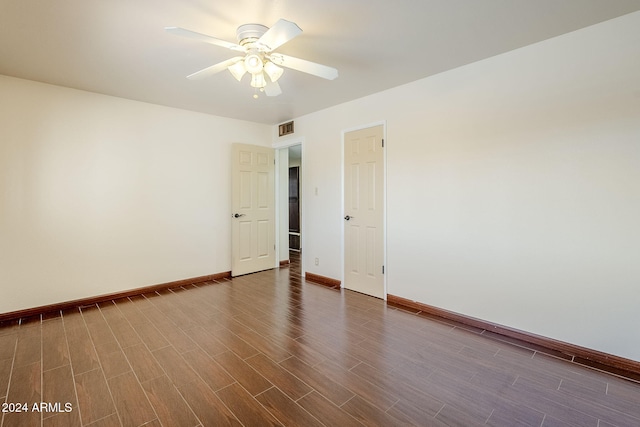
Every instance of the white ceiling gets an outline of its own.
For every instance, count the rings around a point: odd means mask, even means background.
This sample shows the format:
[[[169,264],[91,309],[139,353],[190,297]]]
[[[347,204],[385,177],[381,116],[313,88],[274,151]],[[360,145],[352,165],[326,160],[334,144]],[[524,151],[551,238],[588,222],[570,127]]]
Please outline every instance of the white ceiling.
[[[256,122],[273,124],[393,87],[635,11],[640,10],[640,0],[219,0],[0,0],[0,74],[152,103]],[[338,68],[339,78],[329,81],[287,69],[279,82],[284,94],[255,100],[247,76],[240,84],[226,71],[200,81],[187,80],[184,76],[236,55],[230,50],[165,33],[164,26],[178,26],[234,42],[236,28],[243,23],[260,23],[271,27],[280,17],[295,22],[304,30],[299,36],[276,51]]]

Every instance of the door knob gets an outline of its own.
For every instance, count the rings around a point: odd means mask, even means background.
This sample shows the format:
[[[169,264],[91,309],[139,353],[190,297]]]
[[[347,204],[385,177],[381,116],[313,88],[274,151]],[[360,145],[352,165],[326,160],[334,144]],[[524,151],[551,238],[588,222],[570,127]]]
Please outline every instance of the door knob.
[[[233,215],[234,218],[238,218],[246,215],[244,214],[240,214],[236,213]]]
[[[353,216],[347,215],[343,218],[348,221],[349,221],[349,220],[354,218]]]

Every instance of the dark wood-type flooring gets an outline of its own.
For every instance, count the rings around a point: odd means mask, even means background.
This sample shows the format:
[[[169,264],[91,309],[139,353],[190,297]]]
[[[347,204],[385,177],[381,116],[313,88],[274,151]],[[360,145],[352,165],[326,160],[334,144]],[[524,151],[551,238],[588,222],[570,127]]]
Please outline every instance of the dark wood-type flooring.
[[[393,307],[380,300],[305,282],[299,275],[299,263],[294,259],[291,267],[99,304],[6,323],[0,328],[0,400],[3,404],[2,426],[150,426],[385,426],[408,425],[430,426],[640,426],[640,384],[568,362],[463,326]]]

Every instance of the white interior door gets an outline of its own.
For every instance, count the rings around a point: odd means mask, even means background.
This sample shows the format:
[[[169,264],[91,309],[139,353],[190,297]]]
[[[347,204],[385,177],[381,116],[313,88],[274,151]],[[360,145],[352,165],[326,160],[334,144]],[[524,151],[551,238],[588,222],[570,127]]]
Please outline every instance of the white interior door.
[[[345,256],[344,287],[356,291],[380,298],[385,298],[384,274],[384,168],[383,125],[345,133],[344,141],[344,227],[344,246]]]
[[[274,150],[266,147],[243,144],[233,144],[232,151],[232,276],[242,275],[275,267],[275,179]]]

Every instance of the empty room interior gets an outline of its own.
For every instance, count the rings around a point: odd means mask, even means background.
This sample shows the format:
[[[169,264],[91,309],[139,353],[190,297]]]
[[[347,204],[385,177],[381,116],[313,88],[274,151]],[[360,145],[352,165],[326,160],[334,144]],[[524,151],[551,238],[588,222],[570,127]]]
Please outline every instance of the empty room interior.
[[[404,0],[396,1],[248,0],[84,1],[0,0],[0,426],[409,426],[640,426],[640,12],[640,0]]]

